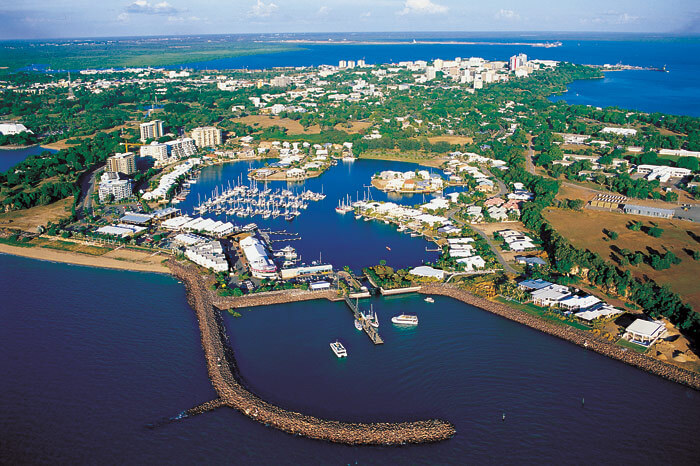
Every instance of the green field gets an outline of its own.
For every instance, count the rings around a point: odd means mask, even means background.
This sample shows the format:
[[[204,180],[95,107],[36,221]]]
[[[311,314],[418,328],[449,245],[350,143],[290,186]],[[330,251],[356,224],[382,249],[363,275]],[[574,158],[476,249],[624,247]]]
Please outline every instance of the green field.
[[[6,72],[32,65],[43,65],[55,70],[66,69],[70,70],[95,68],[167,66],[241,56],[301,50],[297,47],[285,45],[225,40],[210,41],[196,38],[143,38],[138,39],[67,41],[5,42],[0,43],[0,68]]]

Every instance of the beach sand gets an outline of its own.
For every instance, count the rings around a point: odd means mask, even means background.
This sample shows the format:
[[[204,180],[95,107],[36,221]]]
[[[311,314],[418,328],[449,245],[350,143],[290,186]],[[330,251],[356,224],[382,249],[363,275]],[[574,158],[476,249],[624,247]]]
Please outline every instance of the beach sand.
[[[8,254],[41,260],[87,266],[113,269],[161,273],[169,273],[169,269],[160,262],[166,258],[159,254],[154,256],[134,251],[113,251],[103,256],[87,255],[74,252],[37,247],[19,247],[0,243],[0,253]]]

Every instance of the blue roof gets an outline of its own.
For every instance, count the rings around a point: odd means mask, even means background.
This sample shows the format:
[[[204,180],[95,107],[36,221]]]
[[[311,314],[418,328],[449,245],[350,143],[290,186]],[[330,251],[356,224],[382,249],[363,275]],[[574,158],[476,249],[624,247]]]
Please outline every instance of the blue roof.
[[[517,255],[516,260],[520,262],[525,262],[526,264],[537,265],[546,265],[546,261],[538,257],[518,256]]]
[[[544,288],[553,284],[553,283],[540,279],[534,280],[525,280],[519,283],[520,286],[534,290],[538,290]]]

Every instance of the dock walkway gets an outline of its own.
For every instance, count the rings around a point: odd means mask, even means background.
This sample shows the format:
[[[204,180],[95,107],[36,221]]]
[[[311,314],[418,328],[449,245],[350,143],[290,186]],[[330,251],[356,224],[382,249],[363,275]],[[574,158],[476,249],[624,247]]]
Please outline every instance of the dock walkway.
[[[376,345],[383,344],[384,342],[377,330],[377,329],[371,326],[366,319],[362,318],[359,311],[359,304],[353,303],[351,299],[345,296],[345,301],[348,306],[353,313],[355,319],[359,321],[362,325],[364,331],[372,341]]]

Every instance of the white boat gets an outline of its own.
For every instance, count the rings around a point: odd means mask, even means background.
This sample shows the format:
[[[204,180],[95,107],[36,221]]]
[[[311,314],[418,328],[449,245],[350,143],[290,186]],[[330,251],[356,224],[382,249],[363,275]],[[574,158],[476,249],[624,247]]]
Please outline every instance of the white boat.
[[[401,314],[397,316],[392,317],[392,323],[399,325],[409,325],[414,326],[418,325],[418,317],[414,315]]]
[[[345,357],[347,357],[347,352],[345,348],[340,342],[336,340],[335,342],[330,343],[330,346],[332,350],[338,358]]]
[[[356,329],[361,331],[363,329],[362,326],[361,322],[357,319],[354,320],[354,325]]]
[[[426,297],[424,301],[429,303],[433,303],[435,302],[433,298],[431,297]]]

